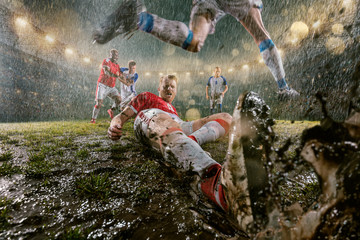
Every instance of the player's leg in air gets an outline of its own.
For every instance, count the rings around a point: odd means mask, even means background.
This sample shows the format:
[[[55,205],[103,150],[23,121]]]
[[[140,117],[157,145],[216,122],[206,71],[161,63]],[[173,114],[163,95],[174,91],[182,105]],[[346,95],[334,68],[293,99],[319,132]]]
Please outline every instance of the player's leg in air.
[[[281,57],[278,50],[272,40],[269,34],[265,28],[262,19],[261,15],[261,11],[258,7],[254,7],[250,9],[248,15],[244,19],[240,21],[246,29],[253,37],[255,42],[258,46],[260,50],[261,55],[265,63],[268,67],[277,83],[279,90],[279,94],[284,94],[290,96],[296,96],[300,94],[289,87],[285,79],[285,73],[282,62]]]
[[[208,6],[210,3],[199,1],[194,6],[191,14],[190,29],[184,22],[168,20],[160,17],[151,13],[145,12],[140,1],[132,0],[125,0],[114,13],[107,17],[107,18],[94,33],[94,40],[98,43],[104,44],[120,34],[126,35],[138,29],[142,31],[147,32],[165,42],[167,42],[191,52],[198,52],[203,45],[209,33],[213,33],[215,21],[225,14],[222,12],[215,12],[212,6]]]

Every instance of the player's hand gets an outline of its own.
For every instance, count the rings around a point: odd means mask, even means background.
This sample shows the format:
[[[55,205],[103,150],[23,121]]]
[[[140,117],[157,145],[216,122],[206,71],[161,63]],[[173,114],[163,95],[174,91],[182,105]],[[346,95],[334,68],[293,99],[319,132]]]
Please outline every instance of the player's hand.
[[[209,96],[207,94],[206,97],[207,101],[209,98]]]
[[[224,93],[222,91],[221,95],[222,93],[222,97],[224,97]]]
[[[107,131],[108,136],[110,139],[115,141],[120,139],[122,135],[122,128],[118,123],[117,125],[111,126],[108,128],[108,133]]]

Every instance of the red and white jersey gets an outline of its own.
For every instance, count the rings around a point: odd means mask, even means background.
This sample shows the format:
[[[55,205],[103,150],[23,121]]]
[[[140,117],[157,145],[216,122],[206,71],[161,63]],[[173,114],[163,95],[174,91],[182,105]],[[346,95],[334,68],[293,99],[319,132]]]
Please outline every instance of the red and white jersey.
[[[115,87],[116,79],[116,77],[111,77],[106,74],[105,73],[103,68],[102,67],[100,75],[98,79],[98,82],[110,87]],[[103,60],[102,66],[106,66],[105,65],[110,67],[110,72],[114,74],[119,75],[121,71],[120,68],[120,66],[118,64],[111,61],[110,58],[107,58]]]
[[[175,107],[171,104],[163,100],[163,99],[156,95],[152,93],[148,92],[143,92],[137,96],[131,101],[129,105],[132,110],[137,114],[143,110],[148,109],[156,108],[164,111],[171,114],[176,114],[174,115],[178,116]]]

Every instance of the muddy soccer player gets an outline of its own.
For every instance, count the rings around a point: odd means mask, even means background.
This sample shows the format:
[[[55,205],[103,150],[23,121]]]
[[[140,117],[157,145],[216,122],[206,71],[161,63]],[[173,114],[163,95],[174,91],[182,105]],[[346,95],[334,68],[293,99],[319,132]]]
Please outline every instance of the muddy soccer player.
[[[201,192],[222,209],[227,210],[227,205],[222,187],[219,183],[219,178],[221,171],[221,165],[211,158],[199,145],[215,140],[227,134],[232,118],[228,113],[220,113],[196,120],[187,122],[180,119],[172,103],[177,93],[177,78],[173,75],[168,75],[161,78],[158,90],[160,96],[147,92],[142,93],[135,97],[125,109],[118,115],[114,117],[108,130],[108,135],[111,140],[118,140],[122,135],[122,126],[132,117],[136,117],[134,123],[135,136],[142,142],[151,146],[162,153],[165,161],[181,171],[191,171],[199,175],[201,179],[200,186]]]
[[[286,81],[282,60],[278,50],[264,26],[262,19],[261,12],[263,5],[261,0],[193,0],[189,26],[179,21],[174,21],[165,19],[151,13],[145,11],[145,8],[140,0],[124,0],[116,10],[95,30],[93,38],[95,42],[103,44],[109,41],[118,35],[122,34],[126,36],[139,29],[144,32],[148,33],[163,41],[182,48],[191,52],[199,52],[201,49],[208,35],[214,33],[216,23],[223,17],[228,14],[240,22],[251,35],[259,48],[262,58],[272,74],[278,86],[278,93],[280,97],[297,97],[299,93],[289,87]]]

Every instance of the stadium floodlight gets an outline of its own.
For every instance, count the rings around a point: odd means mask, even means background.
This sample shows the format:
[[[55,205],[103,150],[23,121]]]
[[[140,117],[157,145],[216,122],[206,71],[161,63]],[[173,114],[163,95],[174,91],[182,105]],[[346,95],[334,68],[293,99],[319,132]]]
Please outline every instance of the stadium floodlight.
[[[249,69],[249,65],[248,64],[244,64],[242,67],[242,69],[247,70]]]
[[[70,48],[66,48],[65,51],[65,53],[70,55],[74,54],[74,51]]]
[[[21,27],[26,27],[28,25],[28,21],[25,19],[21,17],[17,17],[19,18],[16,18],[16,24]]]
[[[48,35],[46,35],[45,38],[49,43],[54,43],[55,39],[52,37]]]
[[[312,26],[313,29],[318,29],[319,28],[321,24],[320,20],[319,20],[315,22]]]

